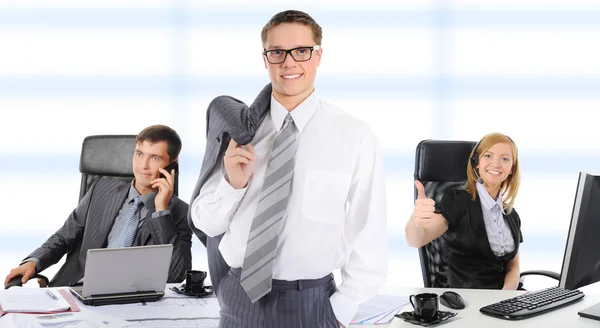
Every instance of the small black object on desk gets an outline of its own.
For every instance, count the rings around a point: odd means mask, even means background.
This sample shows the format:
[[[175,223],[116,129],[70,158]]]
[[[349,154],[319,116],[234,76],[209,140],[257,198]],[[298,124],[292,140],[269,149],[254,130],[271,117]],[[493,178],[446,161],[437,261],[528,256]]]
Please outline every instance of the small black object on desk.
[[[444,311],[437,311],[434,317],[430,319],[426,320],[419,316],[413,311],[406,311],[408,312],[403,312],[394,316],[402,319],[407,322],[418,325],[426,327],[436,325],[441,323],[457,315],[457,313],[450,312]]]
[[[415,311],[404,312],[394,315],[410,323],[420,325],[425,327],[439,324],[456,315],[456,313],[441,311],[438,310],[438,295],[434,293],[420,293],[422,294],[410,295],[409,300]]]
[[[452,291],[448,291],[443,293],[440,297],[440,303],[445,306],[452,309],[456,309],[458,310],[463,309],[467,306],[464,300],[458,293]]]
[[[186,283],[178,287],[171,287],[170,290],[183,295],[195,297],[202,297],[207,296],[213,293],[213,286],[204,286],[204,281],[208,274],[204,271],[190,270],[186,270]]]

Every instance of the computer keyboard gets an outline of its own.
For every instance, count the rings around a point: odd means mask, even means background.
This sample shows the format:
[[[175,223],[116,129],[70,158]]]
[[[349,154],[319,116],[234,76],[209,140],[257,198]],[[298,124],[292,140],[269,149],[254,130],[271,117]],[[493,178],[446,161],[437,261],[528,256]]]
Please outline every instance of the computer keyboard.
[[[518,320],[527,318],[550,311],[554,310],[578,300],[584,297],[584,293],[578,290],[568,290],[558,287],[554,287],[546,289],[530,292],[519,296],[482,307],[480,310],[484,314],[499,318],[511,320]]]

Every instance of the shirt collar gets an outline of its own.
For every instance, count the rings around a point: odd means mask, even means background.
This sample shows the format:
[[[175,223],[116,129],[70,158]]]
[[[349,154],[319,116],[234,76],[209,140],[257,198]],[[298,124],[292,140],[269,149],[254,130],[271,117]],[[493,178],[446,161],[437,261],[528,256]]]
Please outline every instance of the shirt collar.
[[[486,207],[486,209],[490,210],[496,205],[500,206],[498,207],[503,210],[502,195],[502,191],[499,191],[498,198],[494,200],[483,185],[483,184],[478,181],[476,185],[477,190],[479,194],[482,205]]]
[[[319,108],[320,102],[315,90],[308,97],[293,110],[290,112],[271,95],[271,107],[270,112],[272,120],[278,132],[283,125],[284,120],[288,113],[291,115],[299,132],[303,130],[310,120],[315,111]]]
[[[142,203],[144,204],[144,207],[149,208],[154,208],[154,199],[158,193],[159,192],[155,191],[141,196]],[[129,190],[128,195],[126,199],[126,204],[129,204],[135,197],[140,196],[139,192],[135,189],[134,184],[135,186],[135,178],[131,183]]]

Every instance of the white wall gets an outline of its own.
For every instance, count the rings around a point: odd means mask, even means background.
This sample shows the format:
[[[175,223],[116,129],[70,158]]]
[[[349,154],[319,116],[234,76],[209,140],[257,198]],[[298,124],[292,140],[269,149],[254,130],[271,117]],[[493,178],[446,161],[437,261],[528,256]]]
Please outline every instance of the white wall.
[[[412,209],[412,178],[414,149],[419,140],[431,138],[477,140],[488,132],[499,131],[509,135],[518,143],[524,176],[516,207],[523,221],[522,269],[560,269],[578,171],[600,171],[600,139],[597,128],[600,117],[600,47],[596,39],[600,32],[600,4],[593,1],[556,0],[450,1],[383,1],[292,1],[283,6],[281,1],[154,1],[67,1],[0,0],[0,108],[3,136],[0,142],[0,199],[4,203],[0,224],[0,276],[4,274],[57,229],[76,205],[79,183],[78,162],[81,142],[86,135],[118,133],[135,134],[149,124],[164,123],[178,130],[185,144],[181,156],[180,196],[188,201],[199,172],[204,145],[205,109],[212,98],[227,93],[250,103],[268,80],[261,58],[260,29],[276,11],[292,8],[308,11],[324,28],[324,55],[316,85],[320,95],[366,121],[375,130],[383,146],[389,200],[390,274],[388,285],[422,285],[417,252],[404,244],[403,227]],[[204,249],[196,242],[194,246],[194,268],[206,269]]]

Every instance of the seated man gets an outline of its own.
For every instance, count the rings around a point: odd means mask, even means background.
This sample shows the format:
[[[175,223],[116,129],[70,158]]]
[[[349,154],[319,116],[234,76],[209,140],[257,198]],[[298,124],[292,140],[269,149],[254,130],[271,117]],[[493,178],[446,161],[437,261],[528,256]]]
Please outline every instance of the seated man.
[[[43,245],[28,256],[21,265],[11,270],[5,281],[5,285],[15,277],[22,276],[22,282],[26,283],[32,275],[43,270],[56,263],[67,253],[66,261],[50,282],[50,286],[67,286],[77,284],[83,277],[87,253],[88,249],[167,244],[174,244],[173,253],[167,282],[182,282],[185,277],[185,271],[191,268],[191,231],[187,223],[188,204],[173,195],[174,185],[174,171],[168,172],[162,168],[173,162],[177,161],[182,145],[180,138],[174,130],[164,125],[154,125],[144,129],[136,136],[136,146],[133,155],[133,170],[135,178],[131,183],[117,179],[103,178],[94,183],[61,228],[54,233]],[[159,172],[163,173],[166,178],[159,178]]]

